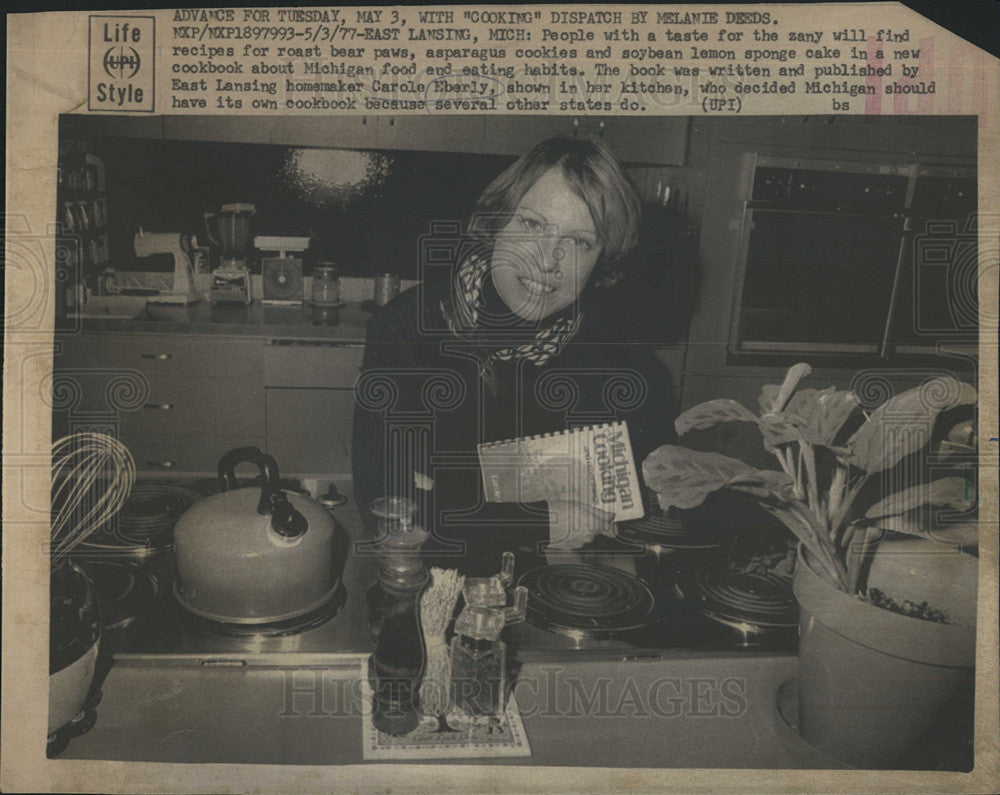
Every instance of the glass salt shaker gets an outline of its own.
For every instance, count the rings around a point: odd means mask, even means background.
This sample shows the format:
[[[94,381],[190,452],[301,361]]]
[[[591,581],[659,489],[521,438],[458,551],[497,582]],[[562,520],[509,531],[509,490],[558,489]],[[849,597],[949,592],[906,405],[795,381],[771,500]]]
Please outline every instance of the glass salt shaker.
[[[451,648],[451,692],[452,714],[457,713],[460,722],[501,715],[504,709],[506,692],[506,645],[499,639],[502,629],[507,625],[524,621],[527,601],[527,589],[522,586],[514,589],[512,604],[508,607],[508,588],[513,579],[514,555],[508,552],[504,556],[503,572],[488,578],[468,578],[463,587],[465,607],[456,622]]]

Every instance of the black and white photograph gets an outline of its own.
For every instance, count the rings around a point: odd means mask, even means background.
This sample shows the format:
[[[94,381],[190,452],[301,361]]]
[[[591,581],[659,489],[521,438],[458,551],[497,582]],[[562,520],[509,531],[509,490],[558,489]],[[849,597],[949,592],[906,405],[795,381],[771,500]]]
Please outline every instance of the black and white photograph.
[[[989,46],[987,13],[935,14],[931,0],[904,3],[202,7],[19,11],[8,13],[3,398],[3,651],[0,789],[12,792],[992,792],[998,787],[997,277],[1000,272],[1000,62]]]
[[[59,120],[57,294],[50,401],[53,412],[49,758],[157,762],[335,765],[387,760],[587,767],[971,770],[978,559],[978,295],[977,118],[969,116],[856,117],[791,115],[736,118],[589,116],[120,117],[64,114]]]

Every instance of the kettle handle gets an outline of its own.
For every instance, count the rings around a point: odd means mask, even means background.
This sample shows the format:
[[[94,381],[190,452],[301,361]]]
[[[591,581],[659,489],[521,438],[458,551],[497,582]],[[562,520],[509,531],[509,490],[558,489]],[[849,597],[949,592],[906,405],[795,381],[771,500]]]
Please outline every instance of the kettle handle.
[[[234,449],[225,454],[221,459],[218,466],[218,474],[221,486],[223,491],[239,488],[239,483],[235,475],[235,468],[240,463],[247,462],[257,465],[265,481],[261,491],[261,499],[257,512],[263,515],[271,513],[271,493],[279,489],[279,472],[277,463],[273,457],[265,453],[255,446],[249,446]]]
[[[235,475],[235,468],[239,463],[248,462],[257,465],[265,481],[261,489],[261,495],[257,508],[258,514],[272,516],[271,528],[281,536],[288,539],[296,539],[307,531],[307,522],[304,516],[292,506],[285,493],[281,490],[278,466],[274,458],[263,452],[256,445],[231,450],[223,456],[219,463],[218,472],[222,490],[226,491],[240,487]]]

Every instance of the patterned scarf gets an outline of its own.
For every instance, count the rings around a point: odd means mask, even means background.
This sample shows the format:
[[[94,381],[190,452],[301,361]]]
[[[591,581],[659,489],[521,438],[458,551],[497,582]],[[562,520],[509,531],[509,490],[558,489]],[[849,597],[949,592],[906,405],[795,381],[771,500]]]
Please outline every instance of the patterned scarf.
[[[536,366],[541,366],[560,352],[576,333],[583,315],[578,313],[575,317],[560,317],[551,324],[539,330],[529,342],[497,349],[480,360],[480,375],[495,394],[497,385],[492,365],[494,361],[526,360]],[[476,255],[470,255],[460,266],[455,276],[454,307],[452,312],[442,301],[442,309],[451,331],[460,337],[467,338],[469,329],[474,332],[479,328],[480,313],[483,303],[483,284],[490,267],[490,262]]]

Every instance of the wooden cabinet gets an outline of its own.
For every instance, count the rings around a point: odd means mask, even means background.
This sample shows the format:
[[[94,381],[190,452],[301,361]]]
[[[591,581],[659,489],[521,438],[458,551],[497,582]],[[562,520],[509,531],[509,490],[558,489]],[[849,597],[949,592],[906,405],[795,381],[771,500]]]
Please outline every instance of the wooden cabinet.
[[[545,138],[560,134],[569,135],[590,134],[603,138],[612,148],[620,160],[627,163],[648,163],[666,165],[683,164],[686,159],[688,127],[688,117],[616,116],[594,117],[551,116],[506,116],[487,119],[483,137],[483,151],[488,154],[520,155]]]
[[[93,429],[115,434],[132,452],[139,470],[150,474],[169,472],[213,474],[222,455],[235,447],[255,445],[274,455],[283,474],[349,475],[355,386],[363,355],[363,344],[223,338],[210,335],[158,333],[142,334],[85,333],[57,339],[54,367],[54,431],[59,435],[76,430]]]
[[[285,472],[348,475],[351,471],[350,449],[353,425],[354,387],[360,372],[363,350],[362,344],[270,344],[263,351],[263,380],[266,385],[266,446]]]
[[[304,388],[270,387],[266,389],[267,432],[266,441],[267,450],[279,463],[282,472],[323,474],[349,476],[351,472],[351,445],[354,405],[354,390],[347,388]]]
[[[559,134],[573,134],[574,130],[579,128],[580,120],[567,116],[556,117],[546,116],[502,116],[488,119],[483,134],[483,153],[488,154],[521,156],[541,140]]]
[[[686,158],[688,127],[688,117],[610,116],[588,119],[584,127],[587,132],[600,136],[607,142],[622,162],[673,165],[683,164]]]
[[[371,115],[366,116],[353,115],[349,116],[284,116],[272,117],[269,131],[271,143],[288,146],[351,149],[371,149],[377,147],[380,131],[386,120],[382,117]]]
[[[213,473],[221,456],[231,447],[265,444],[264,393],[260,378],[262,341],[219,339],[208,336],[161,334],[138,335],[85,333],[57,340],[53,379],[54,426],[60,433],[93,428],[114,433],[131,450],[139,470]]]
[[[166,139],[244,143],[271,143],[272,133],[275,117],[269,116],[164,116],[163,135]]]
[[[439,113],[401,116],[383,117],[380,124],[377,147],[381,149],[450,152],[481,152],[486,124],[482,116],[443,115]]]

